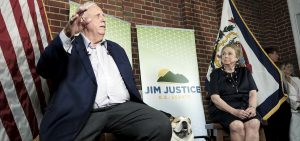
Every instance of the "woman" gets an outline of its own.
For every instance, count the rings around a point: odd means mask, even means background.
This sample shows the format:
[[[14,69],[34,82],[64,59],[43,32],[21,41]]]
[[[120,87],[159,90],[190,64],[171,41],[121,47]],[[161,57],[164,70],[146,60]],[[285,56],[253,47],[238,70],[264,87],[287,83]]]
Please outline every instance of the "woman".
[[[292,114],[290,126],[290,141],[300,141],[300,118],[300,81],[298,77],[293,77],[292,75],[294,71],[293,65],[290,63],[284,63],[281,68],[284,75],[283,74],[285,88],[289,96],[289,102],[291,106],[291,110]]]
[[[221,57],[222,67],[214,70],[211,74],[210,78],[211,78],[209,90],[209,95],[211,99],[209,106],[209,114],[213,121],[221,123],[221,124],[227,132],[230,131],[230,135],[231,141],[259,141],[259,132],[260,122],[256,113],[257,97],[257,88],[253,78],[250,71],[245,67],[240,67],[237,62],[238,62],[241,55],[241,47],[237,44],[230,44],[223,47],[221,53]]]

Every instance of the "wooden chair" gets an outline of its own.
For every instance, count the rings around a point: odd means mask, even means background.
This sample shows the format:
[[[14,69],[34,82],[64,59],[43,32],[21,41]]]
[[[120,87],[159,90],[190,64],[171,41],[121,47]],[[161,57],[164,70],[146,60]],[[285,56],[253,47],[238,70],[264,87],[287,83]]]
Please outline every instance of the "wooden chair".
[[[222,124],[216,123],[208,123],[210,124],[206,124],[205,127],[206,128],[208,132],[208,136],[212,139],[212,138],[216,140],[214,141],[224,141],[224,137],[229,136],[229,134],[228,134],[224,131],[222,126],[220,125]],[[259,141],[266,141],[264,131],[262,127],[261,127],[259,131],[260,137]]]
[[[223,141],[224,137],[224,136],[228,136],[228,134],[224,131],[222,126],[218,123],[208,123],[210,124],[206,124],[205,127],[207,129],[208,135],[211,139],[212,137],[215,138],[216,141]]]

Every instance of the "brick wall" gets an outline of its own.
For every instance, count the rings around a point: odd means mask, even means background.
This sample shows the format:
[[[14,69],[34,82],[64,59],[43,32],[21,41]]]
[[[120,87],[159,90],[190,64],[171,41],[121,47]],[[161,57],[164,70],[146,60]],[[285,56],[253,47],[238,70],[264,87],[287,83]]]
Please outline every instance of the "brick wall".
[[[237,0],[237,4],[240,11],[242,15],[249,27],[257,38],[263,48],[272,47],[278,49],[280,57],[279,64],[286,62],[291,62],[294,64],[295,68],[299,68],[297,58],[295,46],[292,31],[288,9],[287,1],[277,0],[257,0],[249,1]],[[299,77],[299,69],[296,69],[296,73]]]
[[[296,51],[294,40],[292,33],[292,29],[289,15],[287,3],[286,1],[276,0],[274,0],[274,9],[275,25],[276,29],[275,29],[277,37],[276,39],[282,62],[291,62],[294,64],[295,68],[299,68],[298,65]],[[296,73],[299,77],[299,69],[295,69],[297,70]]]
[[[106,14],[112,15],[132,23],[132,42],[133,64],[135,78],[139,89],[141,89],[141,82],[138,56],[137,37],[135,25],[150,25],[168,27],[194,29],[195,31],[197,57],[199,69],[201,85],[204,86],[204,83],[208,65],[212,52],[214,42],[217,35],[220,19],[222,7],[222,0],[101,0],[95,0],[96,4],[97,2]],[[235,0],[237,6],[245,21],[263,47],[275,47],[279,49],[283,61],[292,60],[296,66],[296,54],[291,29],[286,1],[278,0]],[[68,18],[68,0],[44,0],[52,34],[54,37],[64,26]],[[74,0],[77,2],[81,3],[85,0]],[[207,99],[203,97],[205,105],[207,104]],[[203,96],[205,96],[207,92],[203,91]],[[201,90],[205,90],[203,86]]]

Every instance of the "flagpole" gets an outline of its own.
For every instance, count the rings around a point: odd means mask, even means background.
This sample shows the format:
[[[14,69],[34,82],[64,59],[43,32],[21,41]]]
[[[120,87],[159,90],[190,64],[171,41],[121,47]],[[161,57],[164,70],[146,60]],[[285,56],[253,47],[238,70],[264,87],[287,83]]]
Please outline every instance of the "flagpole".
[[[48,16],[46,11],[44,1],[46,0],[43,0],[42,3],[44,8],[43,9],[44,13],[45,13],[47,25],[50,35],[50,39],[52,40],[53,39],[52,34],[52,33],[48,19]]]

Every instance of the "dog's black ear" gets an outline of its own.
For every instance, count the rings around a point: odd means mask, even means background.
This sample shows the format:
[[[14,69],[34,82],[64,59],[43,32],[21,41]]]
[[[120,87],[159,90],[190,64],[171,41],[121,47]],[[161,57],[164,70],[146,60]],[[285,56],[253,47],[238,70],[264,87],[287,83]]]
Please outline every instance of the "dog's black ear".
[[[175,118],[176,117],[171,116],[170,118],[169,116],[170,122],[173,122]]]

